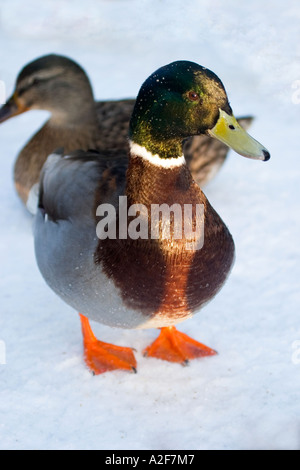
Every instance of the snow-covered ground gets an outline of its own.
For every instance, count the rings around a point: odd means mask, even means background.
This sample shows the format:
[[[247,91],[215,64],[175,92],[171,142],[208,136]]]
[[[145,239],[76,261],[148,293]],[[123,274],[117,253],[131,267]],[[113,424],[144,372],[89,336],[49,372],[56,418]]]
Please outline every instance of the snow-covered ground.
[[[14,160],[20,148],[48,116],[43,112],[31,112],[0,125],[0,235],[1,267],[0,364],[0,393],[0,449],[274,449],[300,449],[300,285],[300,223],[299,219],[300,169],[299,131],[300,127],[300,6],[297,0],[244,2],[213,0],[44,0],[11,0],[0,5],[0,78],[6,85],[7,96],[11,93],[16,75],[24,64],[40,55],[55,52],[73,57],[86,68],[98,99],[135,96],[143,80],[158,67],[177,59],[193,60],[213,70],[225,84],[235,115],[252,114],[256,117],[250,133],[268,148],[272,157],[268,163],[247,160],[231,152],[226,165],[205,190],[207,197],[228,225],[235,239],[237,254],[236,263],[229,280],[219,295],[194,318],[180,325],[180,330],[218,350],[219,356],[191,362],[189,367],[143,358],[140,351],[158,335],[156,330],[135,331],[115,330],[93,323],[96,335],[105,341],[137,348],[138,374],[115,372],[93,377],[83,364],[80,325],[76,312],[62,302],[45,284],[35,264],[30,216],[25,212],[14,191],[11,174]]]

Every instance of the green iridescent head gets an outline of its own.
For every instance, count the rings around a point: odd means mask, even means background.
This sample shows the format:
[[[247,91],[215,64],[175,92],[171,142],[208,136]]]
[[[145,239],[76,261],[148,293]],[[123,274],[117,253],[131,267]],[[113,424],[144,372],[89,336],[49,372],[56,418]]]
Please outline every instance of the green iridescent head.
[[[264,160],[268,152],[241,128],[233,116],[224,86],[219,78],[211,71],[195,63],[187,61],[176,61],[157,70],[143,84],[138,95],[130,124],[129,136],[132,141],[144,147],[153,154],[157,154],[162,158],[176,157],[182,154],[182,141],[188,137],[203,134],[208,134],[226,143],[238,152],[251,158],[256,158]],[[220,124],[220,120],[224,120],[224,115],[226,119],[225,130]],[[241,138],[248,142],[241,144]],[[237,135],[238,143],[234,142]]]

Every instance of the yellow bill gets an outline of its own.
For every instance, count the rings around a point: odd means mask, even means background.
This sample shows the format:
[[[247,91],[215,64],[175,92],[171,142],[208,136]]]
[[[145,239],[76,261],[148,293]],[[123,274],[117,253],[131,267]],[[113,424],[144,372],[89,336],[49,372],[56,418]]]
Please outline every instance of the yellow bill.
[[[208,130],[208,134],[224,143],[238,153],[246,157],[266,161],[270,159],[270,154],[266,148],[248,134],[239,124],[234,116],[227,114],[224,110],[220,109],[220,116],[215,126],[210,130]]]

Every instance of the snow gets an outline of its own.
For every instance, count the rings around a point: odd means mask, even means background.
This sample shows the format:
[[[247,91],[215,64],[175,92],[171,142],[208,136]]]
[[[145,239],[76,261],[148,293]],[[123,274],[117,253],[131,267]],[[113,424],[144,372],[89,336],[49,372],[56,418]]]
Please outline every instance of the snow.
[[[93,323],[94,332],[101,340],[137,348],[138,374],[115,372],[93,377],[83,363],[80,324],[76,312],[62,302],[45,284],[37,268],[33,252],[32,221],[15,194],[12,181],[12,166],[18,151],[47,117],[47,112],[29,112],[0,126],[1,157],[0,170],[1,277],[0,358],[0,449],[300,449],[300,385],[299,342],[300,338],[299,199],[300,156],[299,152],[300,6],[297,0],[237,2],[233,0],[116,0],[30,1],[12,0],[0,4],[0,78],[6,86],[7,96],[12,92],[16,75],[24,64],[41,55],[52,52],[68,55],[84,66],[90,76],[97,99],[135,97],[141,84],[157,67],[178,59],[192,60],[213,70],[224,81],[235,115],[252,114],[256,117],[250,133],[271,151],[271,161],[264,163],[245,159],[231,152],[228,161],[218,175],[205,189],[207,197],[229,227],[236,243],[236,262],[229,280],[218,296],[192,319],[183,323],[179,329],[219,351],[219,356],[194,361],[187,367],[143,357],[141,351],[158,335],[156,330],[135,331],[112,329]]]

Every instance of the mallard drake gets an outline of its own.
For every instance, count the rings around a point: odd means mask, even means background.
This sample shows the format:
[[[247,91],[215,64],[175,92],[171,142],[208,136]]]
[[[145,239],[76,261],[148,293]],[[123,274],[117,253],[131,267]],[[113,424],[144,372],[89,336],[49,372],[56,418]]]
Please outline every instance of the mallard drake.
[[[241,128],[234,117],[222,82],[214,73],[199,65],[186,61],[178,61],[162,67],[151,75],[142,86],[136,100],[129,127],[129,156],[122,150],[95,152],[77,151],[66,156],[58,152],[48,158],[41,175],[39,202],[34,228],[36,257],[39,268],[48,285],[68,304],[81,313],[85,361],[95,375],[113,369],[136,370],[136,361],[132,349],[115,346],[97,340],[90,327],[89,319],[114,327],[134,329],[147,328],[161,328],[160,335],[145,351],[145,355],[175,362],[185,363],[191,359],[215,354],[214,350],[178,331],[174,325],[189,318],[217,294],[229,274],[234,258],[234,242],[228,229],[193,179],[183,155],[182,142],[191,135],[207,135],[222,141],[244,156],[265,161],[270,158],[269,152]],[[169,209],[169,220],[159,217],[159,210]],[[190,206],[189,218],[181,213]]]
[[[12,96],[0,110],[0,123],[12,117],[32,109],[48,110],[51,114],[50,118],[46,123],[29,141],[19,154],[14,167],[14,180],[16,189],[20,197],[31,212],[35,212],[37,187],[41,169],[48,155],[57,148],[63,147],[66,154],[77,149],[85,150],[92,149],[104,150],[111,149],[127,149],[128,125],[135,101],[131,99],[95,102],[90,82],[83,68],[71,59],[63,56],[51,54],[37,59],[25,66],[18,75],[14,92]],[[218,170],[226,158],[228,147],[222,143],[215,141],[208,136],[202,136],[192,140],[187,140],[185,154],[195,180],[201,185],[207,182]],[[245,127],[249,126],[252,121],[252,117],[241,118],[241,124]]]

